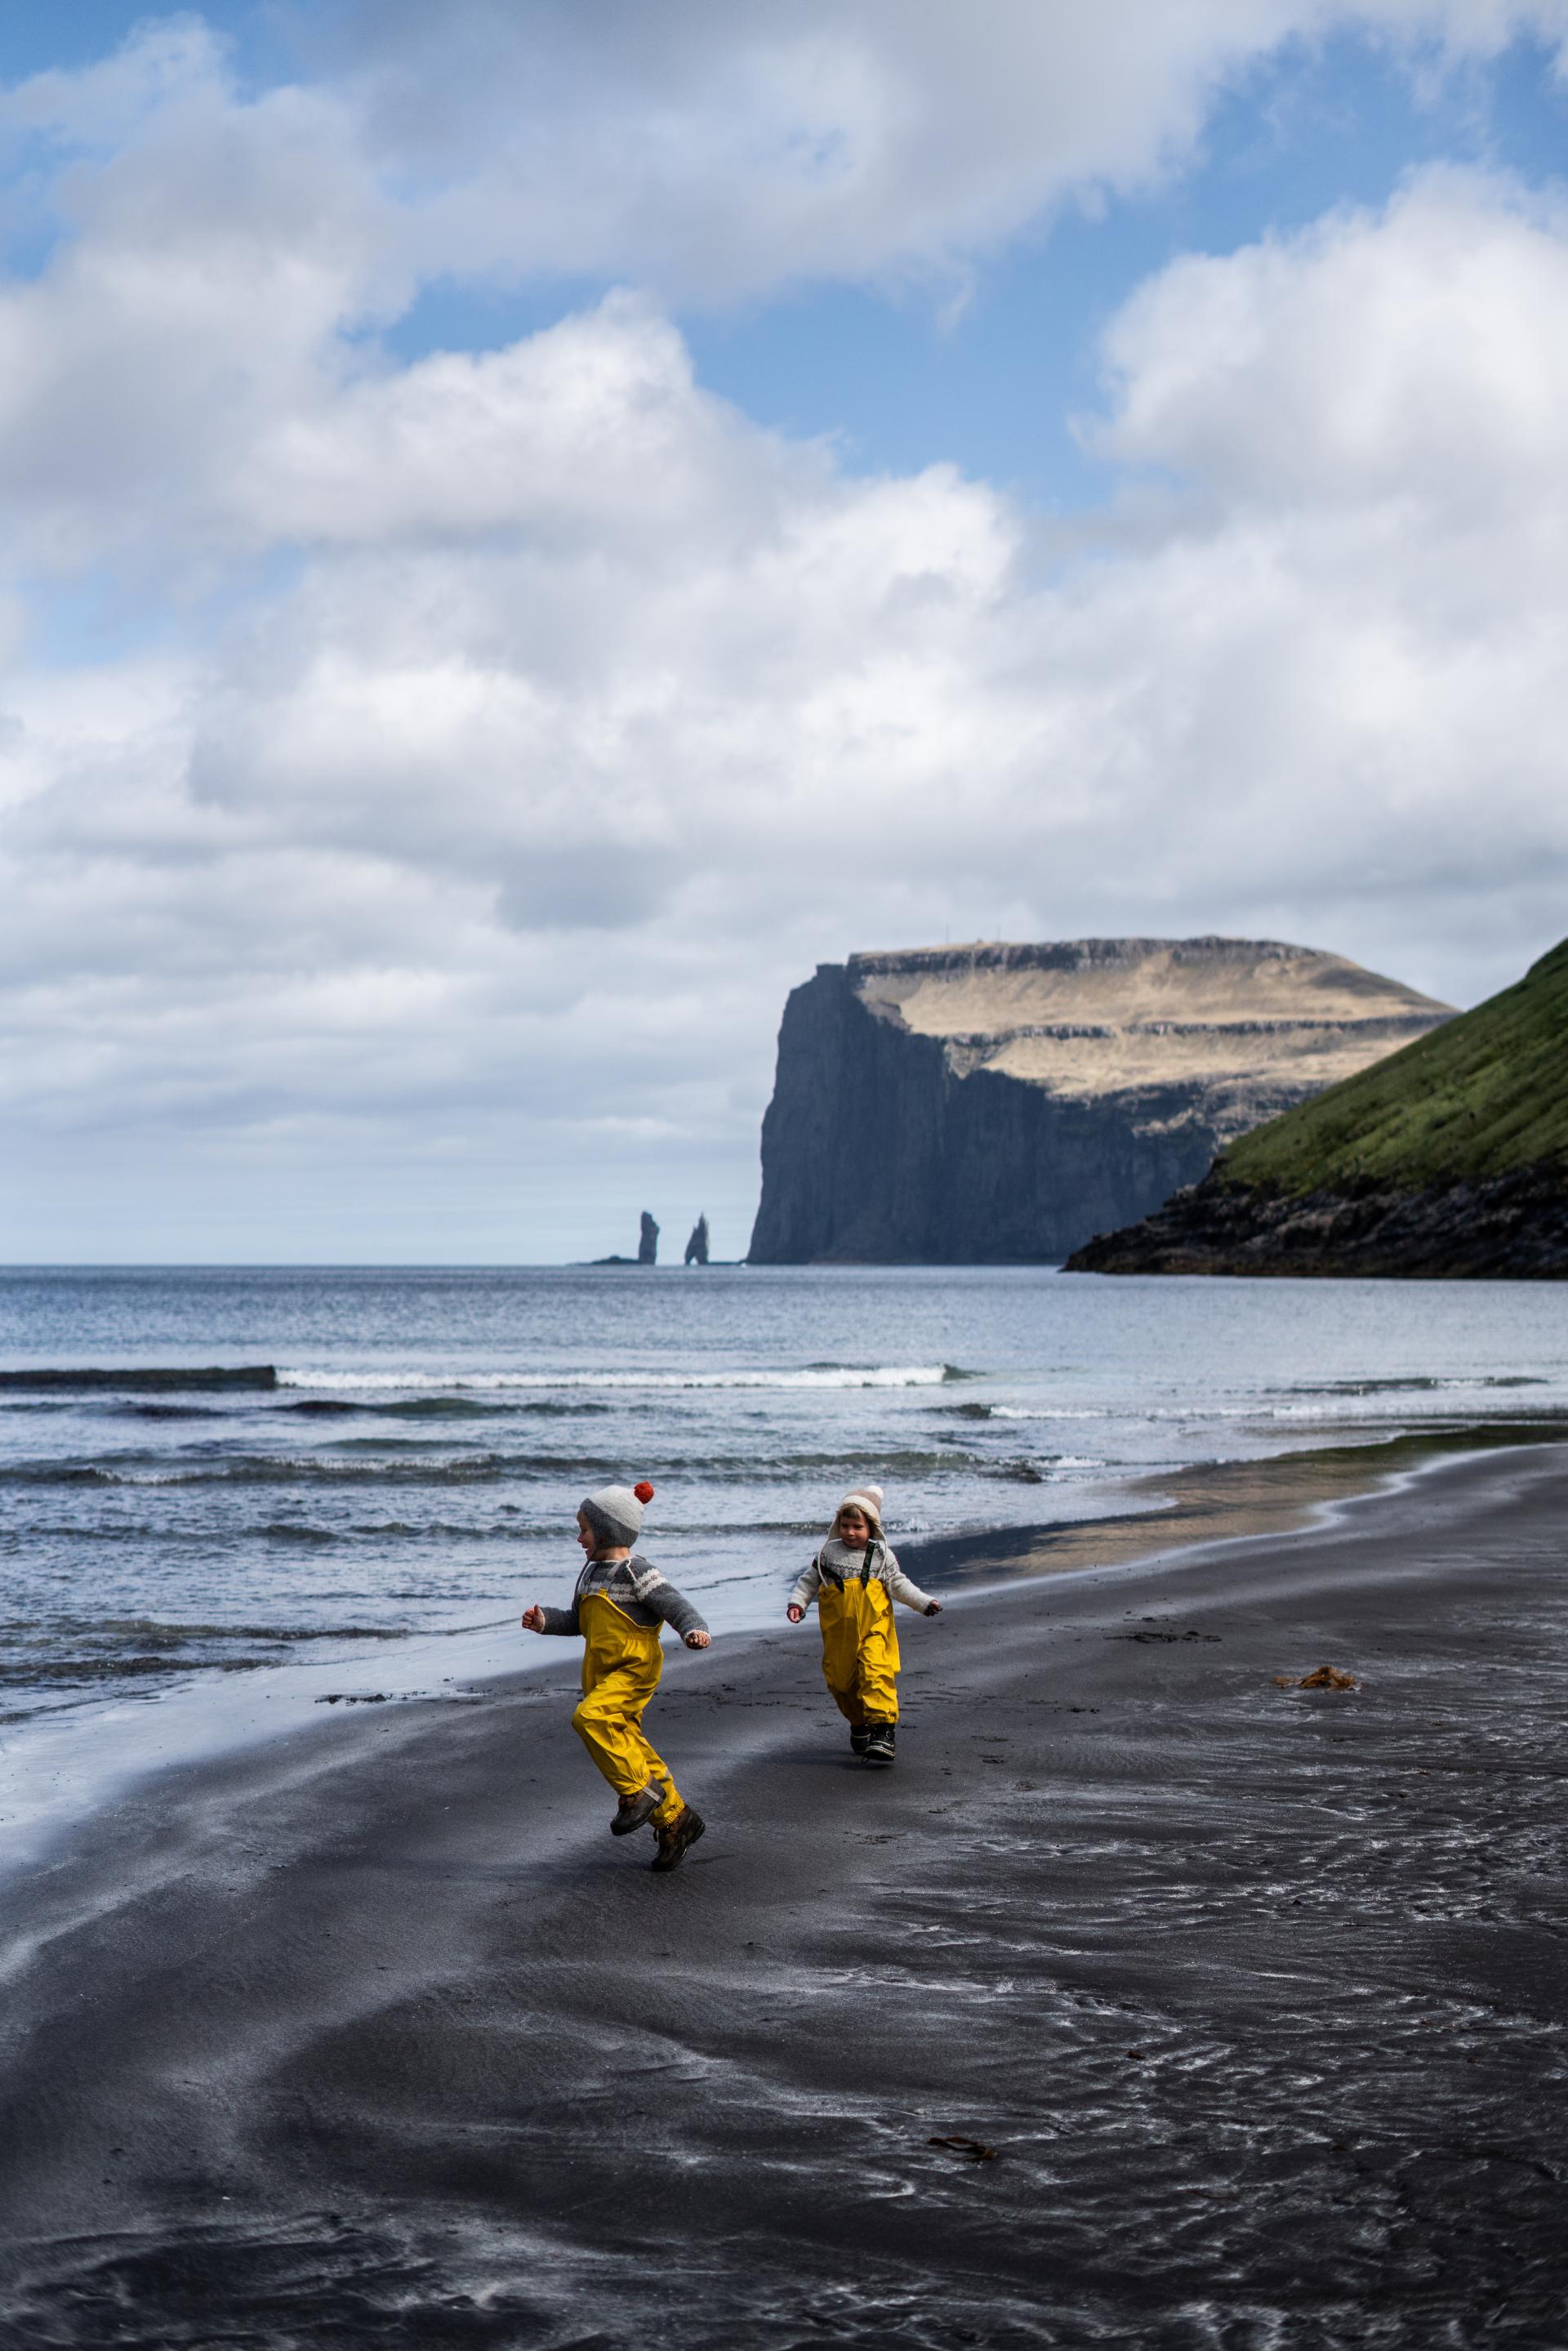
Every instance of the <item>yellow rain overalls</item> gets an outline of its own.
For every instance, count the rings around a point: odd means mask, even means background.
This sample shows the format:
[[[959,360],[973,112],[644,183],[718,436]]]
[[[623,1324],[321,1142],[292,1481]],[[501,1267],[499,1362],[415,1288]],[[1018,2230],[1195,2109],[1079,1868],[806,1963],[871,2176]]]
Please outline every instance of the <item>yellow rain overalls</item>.
[[[901,1661],[891,1599],[882,1581],[869,1575],[870,1550],[861,1573],[843,1577],[823,1564],[816,1599],[823,1646],[823,1674],[828,1688],[842,1714],[854,1727],[875,1721],[896,1722],[899,1714],[896,1681]]]
[[[571,1721],[598,1769],[619,1797],[638,1795],[651,1782],[662,1783],[665,1794],[651,1821],[656,1829],[670,1824],[685,1809],[670,1771],[642,1732],[640,1718],[661,1677],[660,1626],[639,1627],[601,1592],[582,1598],[577,1619],[585,1642],[581,1682],[584,1694]]]

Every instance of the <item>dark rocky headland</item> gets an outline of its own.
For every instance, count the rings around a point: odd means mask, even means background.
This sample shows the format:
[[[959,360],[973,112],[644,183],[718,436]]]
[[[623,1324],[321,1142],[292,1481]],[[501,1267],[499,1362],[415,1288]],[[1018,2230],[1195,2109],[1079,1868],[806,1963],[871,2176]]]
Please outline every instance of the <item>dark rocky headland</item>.
[[[1203,1178],[1128,1228],[1103,1233],[1071,1257],[1068,1270],[1116,1273],[1185,1273],[1557,1279],[1568,1277],[1568,942],[1542,958],[1516,986],[1230,1146]]]
[[[1056,1263],[1096,1231],[1133,1222],[1199,1177],[1226,1143],[1448,1020],[1449,1008],[1340,957],[1286,944],[1207,937],[1188,940],[1102,939],[1028,945],[985,944],[852,956],[845,965],[825,964],[789,997],[781,1028],[775,1088],[763,1127],[763,1193],[749,1253],[752,1263]]]

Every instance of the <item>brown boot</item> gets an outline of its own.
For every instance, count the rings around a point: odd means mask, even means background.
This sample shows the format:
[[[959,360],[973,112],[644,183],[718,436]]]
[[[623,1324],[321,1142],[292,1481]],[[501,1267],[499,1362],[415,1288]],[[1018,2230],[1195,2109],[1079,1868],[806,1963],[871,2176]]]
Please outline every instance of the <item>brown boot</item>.
[[[688,1804],[671,1823],[657,1830],[658,1851],[650,1866],[656,1872],[668,1872],[679,1866],[688,1850],[704,1834],[705,1823]]]
[[[659,1783],[651,1782],[636,1795],[622,1797],[610,1824],[611,1834],[619,1836],[631,1834],[649,1821],[664,1800],[664,1789]]]

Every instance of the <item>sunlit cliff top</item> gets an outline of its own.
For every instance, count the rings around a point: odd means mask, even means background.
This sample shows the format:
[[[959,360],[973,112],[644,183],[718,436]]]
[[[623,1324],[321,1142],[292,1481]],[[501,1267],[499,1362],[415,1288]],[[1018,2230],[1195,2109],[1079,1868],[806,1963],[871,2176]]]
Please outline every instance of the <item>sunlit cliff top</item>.
[[[943,1040],[956,1074],[990,1068],[1068,1095],[1090,1095],[1204,1079],[1249,1088],[1259,1084],[1325,1085],[1352,1074],[1452,1016],[1450,1008],[1340,956],[1281,942],[1208,937],[1185,940],[1132,938],[1021,944],[987,942],[851,956],[847,976],[868,1009],[912,1032]]]

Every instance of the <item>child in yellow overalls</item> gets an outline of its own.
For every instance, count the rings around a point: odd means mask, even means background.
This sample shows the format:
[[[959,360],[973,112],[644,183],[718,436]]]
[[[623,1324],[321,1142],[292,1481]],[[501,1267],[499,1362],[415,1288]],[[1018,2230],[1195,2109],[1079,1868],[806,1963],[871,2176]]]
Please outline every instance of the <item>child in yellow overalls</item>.
[[[711,1636],[699,1612],[647,1560],[631,1551],[654,1488],[643,1480],[634,1489],[608,1486],[586,1498],[579,1510],[577,1540],[587,1557],[567,1609],[532,1605],[522,1617],[523,1626],[539,1634],[583,1635],[582,1699],[572,1724],[619,1800],[610,1833],[625,1836],[651,1821],[659,1846],[651,1866],[657,1873],[674,1869],[704,1831],[704,1821],[683,1801],[666,1765],[643,1733],[640,1718],[662,1675],[660,1629],[668,1622],[692,1650],[706,1650]]]
[[[940,1613],[941,1604],[922,1592],[903,1572],[884,1536],[881,1522],[882,1489],[871,1484],[845,1496],[823,1547],[794,1583],[786,1607],[790,1622],[799,1624],[815,1597],[823,1641],[823,1672],[830,1693],[850,1726],[851,1749],[868,1763],[885,1767],[894,1764],[900,1656],[891,1603],[896,1599],[929,1616]]]

